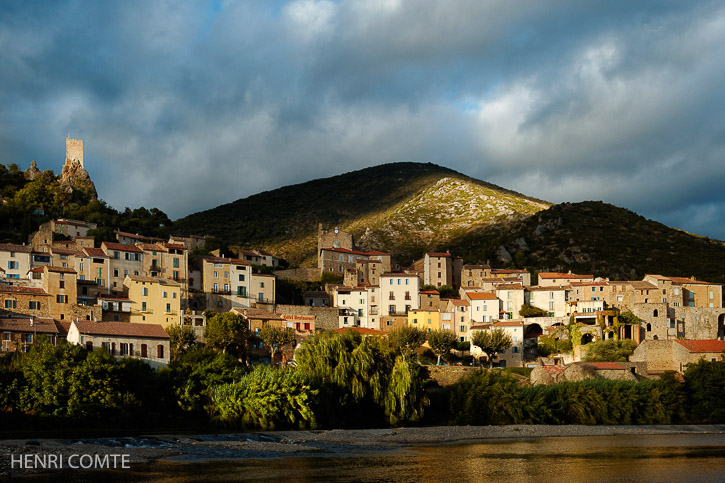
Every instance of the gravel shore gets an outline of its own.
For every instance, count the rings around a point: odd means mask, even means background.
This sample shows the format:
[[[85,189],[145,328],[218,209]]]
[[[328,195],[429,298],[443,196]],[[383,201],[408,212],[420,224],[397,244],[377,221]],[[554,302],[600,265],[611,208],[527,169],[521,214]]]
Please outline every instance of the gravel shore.
[[[719,425],[619,426],[578,426],[512,425],[508,426],[463,426],[344,430],[294,431],[193,435],[159,435],[139,437],[107,438],[88,438],[71,440],[51,439],[32,440],[28,439],[0,440],[0,477],[42,472],[55,470],[46,468],[19,468],[17,463],[11,465],[11,457],[18,459],[20,455],[63,455],[66,459],[71,455],[101,455],[126,454],[132,467],[158,461],[195,462],[252,458],[268,458],[298,456],[346,456],[370,452],[391,450],[415,446],[429,446],[434,444],[484,442],[506,439],[519,439],[561,437],[597,437],[602,436],[684,434],[725,434],[725,426]]]

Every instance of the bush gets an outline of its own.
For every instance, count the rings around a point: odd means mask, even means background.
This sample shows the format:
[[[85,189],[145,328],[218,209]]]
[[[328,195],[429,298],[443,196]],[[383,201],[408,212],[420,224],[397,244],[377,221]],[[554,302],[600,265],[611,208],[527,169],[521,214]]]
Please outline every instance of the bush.
[[[589,362],[626,362],[636,347],[636,342],[627,339],[623,340],[608,339],[604,341],[598,341],[592,342],[587,345],[587,353],[585,360]]]

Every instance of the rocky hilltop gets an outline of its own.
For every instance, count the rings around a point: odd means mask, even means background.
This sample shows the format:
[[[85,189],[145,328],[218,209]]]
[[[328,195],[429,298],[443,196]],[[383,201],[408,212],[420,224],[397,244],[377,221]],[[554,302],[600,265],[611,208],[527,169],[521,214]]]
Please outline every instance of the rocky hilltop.
[[[550,204],[430,163],[391,163],[265,192],[196,214],[190,215],[175,222],[175,229],[181,233],[207,234],[220,237],[232,244],[267,247],[294,264],[312,265],[316,263],[317,226],[318,222],[352,232],[359,247],[393,252],[402,263],[408,263],[428,250],[443,249],[462,235],[494,223],[513,221],[547,208]]]

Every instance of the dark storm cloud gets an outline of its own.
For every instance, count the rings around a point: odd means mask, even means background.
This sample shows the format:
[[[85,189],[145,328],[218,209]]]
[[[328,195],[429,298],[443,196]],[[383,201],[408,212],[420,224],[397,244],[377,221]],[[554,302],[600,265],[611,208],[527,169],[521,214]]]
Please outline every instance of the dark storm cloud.
[[[60,170],[66,134],[85,139],[87,166],[103,198],[115,206],[157,206],[176,217],[271,188],[387,162],[410,160],[437,163],[553,202],[601,199],[686,230],[724,239],[725,121],[725,11],[720,2],[597,2],[367,1],[225,2],[9,2],[0,6],[0,145],[5,161],[27,166],[32,158],[44,169]]]

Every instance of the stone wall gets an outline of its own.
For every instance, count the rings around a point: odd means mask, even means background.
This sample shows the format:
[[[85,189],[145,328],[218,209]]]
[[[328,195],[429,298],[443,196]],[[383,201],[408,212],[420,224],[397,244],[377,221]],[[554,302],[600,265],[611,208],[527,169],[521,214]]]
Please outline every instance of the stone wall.
[[[441,386],[446,386],[454,384],[460,380],[463,377],[480,369],[479,367],[461,366],[423,366],[423,375],[428,378],[437,382]]]
[[[680,307],[673,307],[674,315],[678,321],[684,321],[684,337],[687,339],[714,339],[718,337],[718,323],[719,317],[725,313],[725,309],[721,308]]]
[[[674,350],[673,352],[675,342],[671,340],[645,340],[634,351],[630,357],[630,362],[647,362],[647,371],[679,370],[680,365],[679,361],[675,360]]]
[[[291,305],[277,304],[275,314],[300,315],[315,316],[315,328],[317,331],[324,330],[334,330],[338,328],[339,309],[335,307],[324,307],[297,305]]]
[[[274,272],[278,279],[303,281],[308,282],[314,282],[319,280],[321,275],[319,268],[298,268],[292,269],[278,270]]]

